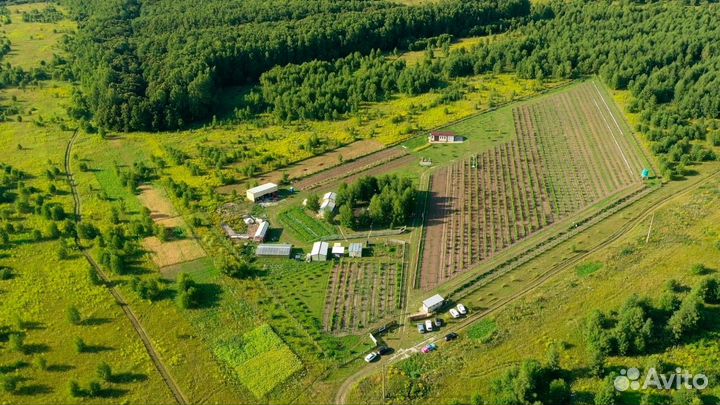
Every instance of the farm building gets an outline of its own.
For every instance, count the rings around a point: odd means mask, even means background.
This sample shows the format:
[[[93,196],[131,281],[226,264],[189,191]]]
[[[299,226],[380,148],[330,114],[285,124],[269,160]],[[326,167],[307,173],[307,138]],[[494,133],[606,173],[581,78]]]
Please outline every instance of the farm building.
[[[427,139],[431,143],[448,143],[463,142],[464,138],[460,136],[456,136],[454,132],[444,131],[439,132],[431,132]]]
[[[322,203],[318,212],[318,214],[322,216],[325,215],[325,212],[333,212],[335,208],[335,201],[333,200],[324,200]]]
[[[363,245],[360,243],[351,243],[348,249],[348,253],[349,257],[354,258],[358,258],[362,257]]]
[[[323,197],[323,201],[331,200],[334,202],[336,201],[337,195],[335,192],[326,192]]]
[[[291,254],[292,249],[292,245],[288,244],[259,244],[256,250],[256,256],[261,257],[285,257],[289,258]]]
[[[333,256],[338,257],[344,257],[345,255],[345,247],[340,243],[336,243],[333,245],[332,252]]]
[[[263,242],[269,229],[269,222],[265,221],[260,221],[253,237],[254,242]]]
[[[422,312],[429,313],[435,311],[441,307],[444,303],[444,298],[438,294],[437,294],[425,300],[424,299],[421,309]]]
[[[329,248],[328,242],[314,242],[309,258],[312,261],[326,261]]]
[[[317,215],[324,216],[326,212],[332,212],[335,210],[337,194],[333,192],[328,192],[323,195],[320,208]]]
[[[247,199],[251,201],[255,202],[259,199],[264,196],[273,194],[277,192],[279,188],[277,184],[271,183],[266,183],[259,186],[247,190],[246,195]]]

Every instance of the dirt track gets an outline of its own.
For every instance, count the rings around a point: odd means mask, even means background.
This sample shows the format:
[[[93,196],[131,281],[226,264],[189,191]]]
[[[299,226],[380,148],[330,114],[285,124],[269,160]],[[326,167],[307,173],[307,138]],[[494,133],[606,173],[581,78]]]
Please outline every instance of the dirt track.
[[[78,247],[88,262],[95,270],[115,300],[122,310],[145,347],[148,354],[163,380],[168,387],[178,404],[184,405],[189,403],[177,384],[169,373],[165,365],[156,351],[147,332],[140,323],[137,317],[124,299],[119,291],[113,284],[108,277],[89,252],[82,247],[80,239],[76,236],[75,240]],[[78,131],[76,130],[67,146],[65,154],[65,169],[74,200],[74,216],[77,224],[81,219],[81,202],[74,177],[71,168],[71,163],[72,149],[77,139]]]

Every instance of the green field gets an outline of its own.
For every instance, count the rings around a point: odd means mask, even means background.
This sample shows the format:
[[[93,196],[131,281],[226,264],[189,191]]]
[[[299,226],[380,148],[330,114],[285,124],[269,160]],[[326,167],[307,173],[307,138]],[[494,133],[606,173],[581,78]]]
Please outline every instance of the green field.
[[[269,325],[265,325],[243,335],[240,339],[228,342],[215,349],[218,357],[232,367],[240,380],[258,399],[263,397],[302,369],[302,364],[298,358],[272,329]]]
[[[310,243],[321,240],[325,237],[337,234],[337,230],[332,226],[323,220],[317,219],[310,216],[304,208],[300,207],[296,207],[282,212],[278,216],[281,222],[285,227],[289,231],[299,240],[306,243]]]

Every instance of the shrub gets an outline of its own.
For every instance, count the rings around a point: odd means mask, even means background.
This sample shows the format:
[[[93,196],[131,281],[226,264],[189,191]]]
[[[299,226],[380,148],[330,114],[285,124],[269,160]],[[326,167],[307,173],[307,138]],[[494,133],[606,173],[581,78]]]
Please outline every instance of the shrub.
[[[705,265],[698,263],[699,264],[694,264],[691,269],[691,273],[694,275],[703,275],[708,274],[709,270]]]
[[[74,346],[77,353],[82,353],[86,352],[88,348],[87,345],[82,338],[78,337],[76,337],[74,341]]]
[[[109,382],[112,378],[112,369],[107,363],[103,362],[98,365],[98,366],[96,374],[97,374],[98,378],[102,379],[104,381]]]
[[[68,390],[71,397],[76,398],[81,397],[82,395],[82,391],[78,382],[74,380],[70,380],[68,384]]]
[[[67,310],[67,318],[70,323],[74,325],[78,325],[82,323],[82,318],[80,313],[78,309],[74,306],[70,306]]]

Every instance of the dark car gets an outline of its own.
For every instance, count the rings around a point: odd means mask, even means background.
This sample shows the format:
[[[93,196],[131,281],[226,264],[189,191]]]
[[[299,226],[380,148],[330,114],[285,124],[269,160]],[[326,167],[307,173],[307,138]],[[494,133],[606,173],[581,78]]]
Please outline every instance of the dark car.
[[[379,346],[377,350],[377,352],[383,355],[389,354],[391,351],[391,349],[389,347],[385,346]]]
[[[458,334],[454,332],[450,333],[445,336],[445,341],[450,341],[454,340],[458,338]]]

